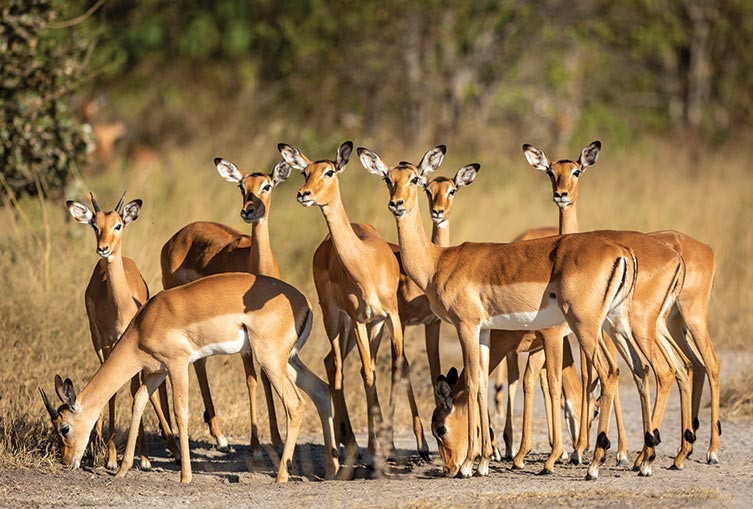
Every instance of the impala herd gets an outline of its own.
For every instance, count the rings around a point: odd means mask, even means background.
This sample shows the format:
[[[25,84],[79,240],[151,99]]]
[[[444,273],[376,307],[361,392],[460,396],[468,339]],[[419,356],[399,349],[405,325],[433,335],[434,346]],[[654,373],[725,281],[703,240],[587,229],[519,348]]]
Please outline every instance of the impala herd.
[[[672,466],[681,470],[695,442],[704,377],[710,378],[711,424],[707,463],[719,461],[719,362],[710,339],[707,320],[715,263],[710,247],[680,232],[578,231],[576,208],[580,177],[597,161],[602,144],[597,140],[583,149],[578,159],[550,162],[544,152],[527,144],[522,147],[529,165],[549,176],[560,227],[526,231],[510,243],[449,243],[449,222],[456,192],[475,181],[480,165],[462,166],[453,178],[429,176],[443,163],[445,146],[430,149],[417,164],[401,162],[393,167],[372,149],[356,149],[363,168],[385,181],[389,197],[388,207],[396,222],[399,245],[388,243],[371,225],[349,222],[338,184],[352,153],[353,143],[342,143],[334,160],[311,160],[296,147],[278,144],[282,159],[270,173],[243,173],[226,158],[213,161],[221,177],[239,186],[244,200],[240,215],[252,227],[250,236],[223,224],[197,221],[182,228],[165,243],[161,253],[163,291],[152,297],[135,263],[121,254],[123,231],[141,214],[141,199],[124,203],[125,194],[112,212],[104,212],[91,194],[92,209],[78,201],[66,202],[73,219],[94,229],[99,257],[84,295],[91,334],[101,367],[78,394],[70,380],[55,376],[55,390],[64,405],[56,409],[41,388],[41,396],[62,443],[62,464],[77,469],[93,429],[102,440],[102,412],[109,400],[108,469],[117,469],[115,394],[129,380],[133,397],[131,424],[117,477],[124,476],[132,466],[138,441],[141,469],[150,469],[141,417],[150,400],[171,453],[181,465],[181,482],[191,482],[188,430],[188,370],[194,364],[205,408],[204,417],[219,450],[229,445],[218,423],[207,378],[206,358],[213,355],[241,353],[249,395],[252,451],[259,450],[256,358],[266,397],[272,444],[282,450],[276,481],[286,482],[305,406],[301,388],[315,404],[323,428],[325,479],[345,478],[359,452],[343,392],[343,361],[357,347],[367,404],[368,452],[373,460],[394,450],[392,431],[396,401],[403,389],[407,392],[418,453],[428,460],[429,450],[413,390],[403,339],[406,325],[423,325],[436,406],[430,423],[446,476],[488,475],[490,459],[503,457],[489,423],[489,373],[507,359],[507,422],[503,435],[505,457],[513,459],[513,468],[524,468],[524,458],[531,448],[532,402],[537,379],[545,395],[551,450],[542,473],[552,473],[556,461],[567,458],[561,432],[562,406],[573,447],[570,462],[580,464],[589,445],[590,424],[598,414],[596,445],[585,478],[596,479],[610,447],[609,423],[613,405],[618,429],[617,465],[627,465],[627,443],[619,404],[617,352],[630,369],[640,397],[644,442],[633,469],[649,476],[672,381],[677,381],[681,404],[680,445]],[[303,207],[318,206],[330,231],[315,251],[312,271],[330,351],[325,360],[327,384],[306,367],[297,355],[311,332],[314,314],[306,296],[282,280],[270,243],[268,224],[273,189],[289,178],[294,169],[304,177],[296,198]],[[384,418],[376,389],[376,356],[385,331],[390,339],[392,357],[389,407]],[[462,351],[463,371],[440,369],[439,332],[442,320],[456,329]],[[517,354],[529,352],[524,375],[524,411],[521,447],[512,458],[512,408],[519,377]],[[417,206],[422,190],[428,195],[432,224],[431,240],[426,234]],[[283,404],[286,426],[284,443],[278,430],[272,388]],[[170,378],[178,441],[173,436],[165,379]],[[570,333],[580,348],[580,377],[567,337]],[[656,399],[651,409],[649,371],[657,381]],[[500,369],[495,389],[502,391],[505,370]],[[599,399],[591,398],[598,383]]]

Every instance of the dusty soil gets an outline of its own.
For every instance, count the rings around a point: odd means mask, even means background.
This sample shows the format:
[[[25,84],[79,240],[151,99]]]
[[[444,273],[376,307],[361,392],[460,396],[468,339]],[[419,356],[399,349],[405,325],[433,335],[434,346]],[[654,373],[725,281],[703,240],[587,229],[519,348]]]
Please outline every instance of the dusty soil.
[[[254,459],[243,437],[234,437],[234,452],[226,453],[215,450],[206,442],[191,442],[194,482],[186,487],[179,484],[179,469],[165,453],[154,458],[152,472],[132,470],[125,479],[116,479],[104,469],[44,472],[27,470],[0,471],[0,507],[79,506],[95,507],[106,506],[171,507],[177,506],[218,507],[258,506],[268,508],[292,506],[312,508],[325,507],[438,507],[515,505],[523,507],[552,506],[641,506],[658,504],[664,507],[749,507],[753,498],[753,476],[750,471],[753,448],[753,420],[724,420],[719,466],[704,463],[708,432],[708,412],[705,408],[695,452],[682,471],[670,471],[671,455],[679,443],[679,411],[677,397],[673,394],[662,431],[663,438],[651,478],[641,478],[627,469],[613,467],[614,459],[611,455],[598,481],[584,481],[586,467],[559,464],[554,475],[542,477],[535,475],[542,468],[548,446],[541,407],[537,407],[534,448],[524,471],[512,471],[508,462],[494,464],[489,478],[443,479],[437,453],[428,464],[415,455],[413,436],[401,434],[396,438],[397,456],[380,475],[360,464],[350,481],[323,481],[322,447],[315,437],[302,437],[297,448],[290,482],[285,485],[274,485],[275,464],[271,447]],[[640,443],[639,409],[634,389],[628,383],[621,383],[621,390],[631,450],[637,450]],[[436,442],[429,436],[431,447],[436,451]],[[160,448],[155,440],[152,450]]]

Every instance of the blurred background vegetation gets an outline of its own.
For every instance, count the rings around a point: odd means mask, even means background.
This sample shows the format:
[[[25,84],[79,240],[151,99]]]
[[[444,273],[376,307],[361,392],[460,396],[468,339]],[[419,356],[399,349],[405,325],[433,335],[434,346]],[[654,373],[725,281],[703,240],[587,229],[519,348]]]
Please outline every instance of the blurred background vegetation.
[[[283,141],[299,147],[313,159],[334,157],[337,146],[346,138],[380,152],[389,161],[414,160],[439,142],[449,145],[444,174],[474,159],[483,165],[478,183],[464,190],[453,215],[452,240],[507,241],[528,227],[557,224],[546,177],[529,169],[519,149],[526,142],[545,150],[551,159],[576,158],[583,146],[598,138],[605,144],[598,164],[586,174],[579,203],[581,228],[678,229],[713,245],[718,267],[710,320],[714,342],[722,350],[750,350],[753,240],[750,215],[753,198],[751,131],[753,118],[753,3],[745,0],[589,0],[363,1],[179,0],[0,0],[0,289],[0,347],[0,462],[17,462],[28,445],[32,458],[47,457],[45,414],[35,390],[39,384],[50,389],[53,373],[60,372],[82,387],[98,365],[89,342],[82,294],[96,257],[90,232],[69,220],[63,199],[83,199],[91,189],[110,210],[123,190],[144,200],[144,212],[126,236],[124,254],[135,259],[154,293],[160,290],[159,249],[172,233],[192,220],[214,220],[248,231],[238,216],[238,193],[217,176],[211,161],[216,155],[229,158],[247,171],[269,171],[279,157],[275,144]],[[310,273],[311,255],[327,230],[317,211],[300,209],[293,197],[301,179],[296,175],[277,191],[270,222],[272,243],[284,277],[317,302]],[[395,240],[394,222],[385,208],[386,191],[354,161],[341,179],[345,205],[352,221],[371,222],[390,240]],[[241,369],[235,359],[210,359],[210,377],[225,428],[241,436],[248,431]],[[426,424],[432,401],[421,335],[414,328],[405,339]],[[323,377],[321,360],[328,347],[319,320],[302,357]],[[353,423],[366,427],[356,359],[348,360]],[[192,432],[205,434],[197,392],[192,398]],[[456,341],[445,326],[444,361],[457,362]],[[380,391],[387,388],[388,377],[381,375]]]

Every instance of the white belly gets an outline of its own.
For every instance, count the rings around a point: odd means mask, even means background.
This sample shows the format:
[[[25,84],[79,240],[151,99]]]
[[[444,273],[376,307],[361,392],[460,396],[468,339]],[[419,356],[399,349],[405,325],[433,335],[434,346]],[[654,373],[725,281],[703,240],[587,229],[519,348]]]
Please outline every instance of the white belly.
[[[250,346],[245,328],[239,328],[237,337],[232,340],[204,345],[193,353],[189,358],[189,362],[193,362],[199,359],[215,355],[227,355],[239,353],[243,351],[248,351]]]
[[[557,305],[552,303],[548,306],[537,311],[523,312],[518,312],[493,316],[481,323],[481,329],[508,330],[540,330],[565,323],[565,318],[560,309]]]

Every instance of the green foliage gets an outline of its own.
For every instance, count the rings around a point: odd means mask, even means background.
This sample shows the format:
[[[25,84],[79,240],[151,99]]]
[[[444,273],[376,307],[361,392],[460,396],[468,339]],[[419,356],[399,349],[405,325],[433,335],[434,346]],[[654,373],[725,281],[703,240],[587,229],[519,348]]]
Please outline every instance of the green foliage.
[[[60,38],[53,38],[45,28],[57,17],[48,0],[11,0],[2,10],[0,22],[0,53],[2,72],[0,79],[0,172],[2,176],[0,196],[9,192],[34,194],[62,189],[73,167],[85,160],[88,138],[83,125],[72,113],[65,100],[79,73],[83,47],[82,43]]]

